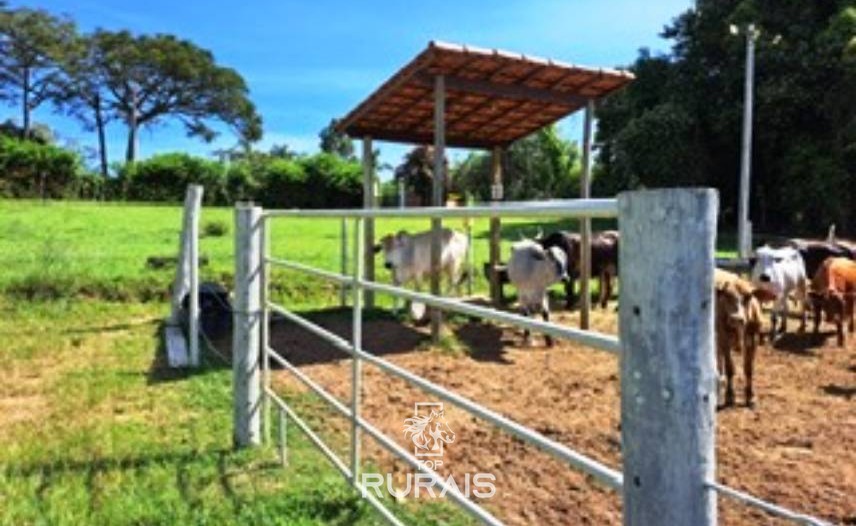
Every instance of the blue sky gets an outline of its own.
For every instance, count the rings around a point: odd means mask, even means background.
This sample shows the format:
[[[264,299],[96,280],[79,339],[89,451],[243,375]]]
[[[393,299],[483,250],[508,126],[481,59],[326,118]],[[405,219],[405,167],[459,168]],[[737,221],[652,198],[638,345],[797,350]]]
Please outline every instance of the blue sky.
[[[333,117],[343,116],[433,39],[502,49],[592,66],[618,66],[632,63],[640,46],[665,52],[669,44],[657,36],[665,24],[692,4],[691,0],[595,0],[475,2],[436,0],[430,3],[362,1],[289,1],[261,0],[240,2],[159,0],[134,1],[112,0],[44,0],[37,2],[11,0],[13,6],[36,6],[71,15],[85,32],[94,28],[127,29],[139,33],[174,33],[212,51],[219,63],[237,69],[245,78],[264,122],[265,136],[260,148],[283,143],[301,152],[317,151],[317,133]],[[223,135],[211,145],[185,136],[181,126],[167,123],[141,132],[140,151],[142,156],[178,150],[207,155],[218,147],[234,145],[234,137]],[[94,134],[84,132],[75,121],[53,114],[47,104],[35,111],[35,121],[47,123],[65,140],[72,140],[81,146],[95,146]],[[123,159],[126,132],[118,123],[109,129],[110,161]],[[563,134],[575,140],[579,139],[581,115],[572,115],[559,124]],[[379,143],[383,161],[397,164],[405,150],[402,146]],[[0,119],[19,117],[18,108],[1,107]]]

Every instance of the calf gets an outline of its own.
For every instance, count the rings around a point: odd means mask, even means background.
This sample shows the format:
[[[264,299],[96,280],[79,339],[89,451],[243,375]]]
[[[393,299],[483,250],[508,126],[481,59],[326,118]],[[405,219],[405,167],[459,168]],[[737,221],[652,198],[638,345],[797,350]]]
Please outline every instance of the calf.
[[[856,328],[856,321],[854,321],[854,296],[856,296],[856,262],[846,258],[828,258],[821,266],[813,277],[811,295],[811,300],[814,310],[814,333],[818,332],[821,319],[821,310],[825,311],[827,322],[834,323],[837,329],[837,342],[839,346],[844,346],[845,338],[843,327],[845,319],[849,318],[848,330],[852,334]]]
[[[726,378],[726,389],[725,406],[734,405],[735,398],[733,386],[734,368],[732,350],[743,353],[743,368],[745,384],[745,397],[747,406],[754,406],[753,377],[754,361],[758,344],[763,344],[762,319],[761,307],[756,295],[756,289],[750,283],[736,275],[716,268],[715,273],[715,329],[717,349],[717,365],[721,375],[724,366]]]
[[[756,249],[756,259],[752,272],[752,281],[759,290],[757,296],[767,300],[773,300],[774,304],[771,313],[771,339],[775,338],[777,332],[785,332],[787,327],[787,320],[789,312],[788,298],[791,293],[795,293],[798,301],[802,306],[800,331],[805,331],[807,307],[807,282],[805,265],[798,251],[792,247],[773,248],[766,245]],[[777,322],[780,316],[782,320],[780,329]]]
[[[564,252],[557,247],[545,248],[533,240],[523,240],[513,245],[510,259],[507,266],[509,280],[516,288],[521,311],[524,316],[540,312],[545,321],[549,321],[549,304],[547,294],[547,288],[556,282],[568,279],[567,270],[567,260]],[[527,328],[524,332],[524,345],[530,345],[530,333]],[[547,346],[552,346],[552,339],[548,334],[545,338]]]
[[[396,234],[384,236],[374,248],[374,253],[384,252],[384,266],[392,272],[394,285],[399,286],[413,281],[419,290],[422,280],[431,275],[431,231],[410,234],[402,230]],[[463,268],[468,248],[468,240],[465,234],[444,227],[441,232],[441,272],[447,276],[450,288],[459,289],[463,274]]]
[[[593,276],[598,276],[600,285],[599,302],[602,308],[606,308],[608,301],[612,294],[613,288],[612,278],[617,275],[618,263],[618,249],[620,237],[618,231],[604,231],[594,235],[591,241],[591,272]],[[574,294],[575,279],[581,275],[581,238],[579,234],[563,231],[557,231],[537,240],[544,248],[558,247],[565,253],[568,263],[570,279],[565,283],[566,299],[566,307],[569,309],[573,307],[575,301]]]

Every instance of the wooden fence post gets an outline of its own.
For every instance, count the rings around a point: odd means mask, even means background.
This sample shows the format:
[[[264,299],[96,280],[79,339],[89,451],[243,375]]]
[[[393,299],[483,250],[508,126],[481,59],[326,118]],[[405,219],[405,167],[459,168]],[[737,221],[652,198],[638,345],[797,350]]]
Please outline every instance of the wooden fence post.
[[[262,278],[261,251],[262,243],[262,231],[261,208],[244,203],[236,205],[235,216],[236,233],[235,244],[235,299],[233,345],[233,363],[234,441],[237,448],[261,444],[260,424],[261,382],[260,373],[261,365],[260,361],[261,323],[262,315],[260,302]]]
[[[618,196],[619,222],[621,231],[620,260],[621,417],[624,471],[623,503],[624,525],[631,526],[665,524],[707,526],[716,524],[716,495],[704,486],[715,475],[715,418],[717,379],[715,371],[713,276],[718,196],[712,189],[666,189],[624,193]]]

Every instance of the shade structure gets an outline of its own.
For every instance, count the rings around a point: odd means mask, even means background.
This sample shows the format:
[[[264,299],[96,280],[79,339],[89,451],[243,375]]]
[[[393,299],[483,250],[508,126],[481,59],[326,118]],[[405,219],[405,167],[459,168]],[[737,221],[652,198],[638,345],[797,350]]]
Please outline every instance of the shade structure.
[[[339,122],[338,129],[353,137],[370,137],[381,140],[417,144],[431,144],[434,138],[434,78],[443,75],[445,82],[445,123],[446,145],[454,147],[487,148],[503,147],[586,106],[589,100],[601,98],[631,82],[634,76],[629,72],[603,68],[593,68],[493,49],[488,49],[431,41],[428,46]]]
[[[586,67],[514,53],[432,41],[426,48],[336,124],[339,131],[364,140],[365,192],[364,208],[376,207],[375,195],[367,189],[372,187],[371,140],[434,145],[434,168],[432,204],[441,207],[445,182],[445,146],[492,149],[493,153],[492,184],[492,200],[501,201],[503,197],[500,157],[502,150],[510,144],[582,108],[586,110],[581,197],[589,197],[591,166],[591,134],[595,101],[621,88],[633,80],[632,73],[611,69]],[[581,224],[581,282],[582,304],[580,323],[585,330],[589,325],[590,219],[582,219]],[[500,218],[492,218],[491,223],[491,297],[498,302],[500,250]],[[431,292],[440,295],[440,258],[441,220],[432,219]],[[440,312],[434,308],[432,312],[432,339],[439,342],[441,322]],[[366,246],[374,245],[373,221],[366,220]],[[374,275],[374,258],[367,254],[366,276]],[[367,293],[365,305],[370,306],[374,299]]]

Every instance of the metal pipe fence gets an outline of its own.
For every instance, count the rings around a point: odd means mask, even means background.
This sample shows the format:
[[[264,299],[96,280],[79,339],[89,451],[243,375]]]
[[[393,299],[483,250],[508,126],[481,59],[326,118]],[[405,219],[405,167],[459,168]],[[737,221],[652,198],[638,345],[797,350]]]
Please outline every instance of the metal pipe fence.
[[[660,521],[712,525],[716,523],[716,493],[721,493],[784,518],[805,524],[824,524],[818,519],[795,513],[714,482],[713,436],[716,396],[713,350],[712,278],[716,207],[716,193],[706,190],[665,190],[633,193],[618,199],[587,199],[451,208],[324,210],[273,210],[237,208],[238,250],[258,249],[256,257],[237,254],[236,289],[249,296],[237,306],[254,305],[253,297],[261,298],[258,312],[236,311],[234,346],[236,391],[254,383],[262,386],[257,400],[251,392],[236,393],[236,402],[248,413],[263,405],[265,437],[270,434],[271,403],[279,409],[281,433],[287,416],[390,523],[401,524],[391,510],[361,485],[361,436],[364,432],[391,453],[423,473],[469,514],[485,524],[501,524],[500,520],[448,483],[435,471],[360,416],[363,362],[456,406],[624,494],[625,525],[650,524],[650,517],[668,510]],[[363,220],[395,217],[444,218],[510,217],[617,217],[630,244],[659,239],[651,249],[656,255],[641,257],[622,248],[619,275],[622,285],[620,312],[621,337],[568,327],[365,279]],[[624,458],[623,473],[477,403],[363,349],[363,295],[367,290],[424,303],[430,307],[541,333],[620,356]],[[269,225],[273,219],[292,217],[339,218],[345,235],[349,218],[353,221],[352,274],[337,273],[269,255]],[[304,273],[348,287],[352,304],[352,337],[349,341],[269,299],[269,270],[272,265]],[[352,359],[350,404],[346,404],[324,389],[270,345],[269,326],[272,313],[326,341]],[[351,422],[348,462],[341,460],[271,387],[271,361],[277,363]],[[250,415],[236,416],[236,426],[249,426],[255,421]],[[639,273],[660,266],[666,270],[656,279]],[[634,452],[635,444],[653,444],[654,451]],[[254,342],[256,320],[262,319],[261,335]],[[252,436],[251,430],[236,429],[236,437]],[[648,363],[665,371],[652,374]],[[670,327],[676,316],[682,327]],[[663,332],[652,337],[651,327]],[[255,359],[262,369],[250,367]],[[277,441],[284,450],[284,436]],[[256,243],[247,239],[262,236]]]

